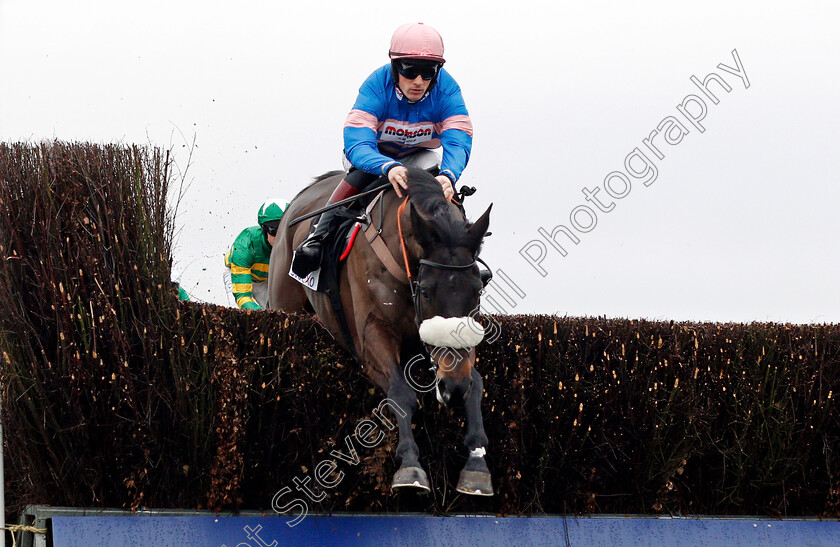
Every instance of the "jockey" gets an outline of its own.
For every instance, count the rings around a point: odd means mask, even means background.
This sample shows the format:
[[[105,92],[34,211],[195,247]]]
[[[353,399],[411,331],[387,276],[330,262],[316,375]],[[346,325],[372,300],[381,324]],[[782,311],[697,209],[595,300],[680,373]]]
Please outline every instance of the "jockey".
[[[261,309],[266,306],[268,294],[267,283],[270,255],[280,221],[290,202],[284,199],[273,199],[265,202],[259,209],[257,218],[259,225],[244,229],[235,240],[230,250],[225,257],[225,266],[230,268],[233,294],[239,307],[243,309]]]
[[[401,189],[408,189],[406,164],[425,167],[431,155],[433,165],[438,164],[438,156],[429,149],[443,147],[442,160],[437,178],[447,199],[454,194],[454,186],[468,162],[472,144],[472,124],[457,82],[442,66],[445,62],[442,38],[432,27],[419,23],[400,26],[392,36],[389,53],[390,63],[374,71],[361,86],[357,99],[344,124],[344,163],[348,173],[335,189],[326,204],[331,204],[357,194],[380,176],[387,176],[398,196],[402,197]],[[291,271],[302,278],[320,266],[321,245],[335,212],[334,208],[313,219],[309,235],[296,250]]]

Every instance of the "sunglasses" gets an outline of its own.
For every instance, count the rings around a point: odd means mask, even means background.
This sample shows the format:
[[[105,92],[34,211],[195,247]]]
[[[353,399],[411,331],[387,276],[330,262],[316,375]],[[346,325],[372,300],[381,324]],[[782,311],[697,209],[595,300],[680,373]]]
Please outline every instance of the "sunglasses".
[[[278,230],[280,221],[278,220],[276,221],[271,221],[263,224],[263,228],[267,235],[276,236],[277,230]]]
[[[437,64],[405,62],[401,61],[397,63],[397,69],[400,74],[409,80],[413,80],[420,76],[426,81],[432,80],[436,75],[440,66]]]

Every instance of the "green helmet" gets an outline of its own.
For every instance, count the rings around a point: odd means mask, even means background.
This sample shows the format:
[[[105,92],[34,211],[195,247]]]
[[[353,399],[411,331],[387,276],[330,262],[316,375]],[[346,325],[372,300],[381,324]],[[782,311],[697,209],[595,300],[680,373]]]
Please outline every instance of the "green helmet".
[[[290,202],[281,198],[276,199],[271,199],[262,204],[258,213],[258,223],[261,225],[273,221],[279,221],[282,217]]]

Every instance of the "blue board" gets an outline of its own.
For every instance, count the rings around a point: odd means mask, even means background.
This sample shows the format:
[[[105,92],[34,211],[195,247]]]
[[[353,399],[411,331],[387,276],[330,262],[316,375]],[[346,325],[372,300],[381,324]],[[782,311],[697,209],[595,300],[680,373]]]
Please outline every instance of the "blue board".
[[[621,546],[781,546],[840,546],[840,522],[831,521],[720,519],[709,518],[557,517],[531,518],[371,516],[309,516],[290,527],[288,517],[153,517],[132,516],[128,517],[52,517],[52,533],[55,547],[87,547],[97,545],[113,547],[143,546],[276,547],[290,545],[369,546],[435,545],[448,546],[479,545],[483,547],[524,545]]]

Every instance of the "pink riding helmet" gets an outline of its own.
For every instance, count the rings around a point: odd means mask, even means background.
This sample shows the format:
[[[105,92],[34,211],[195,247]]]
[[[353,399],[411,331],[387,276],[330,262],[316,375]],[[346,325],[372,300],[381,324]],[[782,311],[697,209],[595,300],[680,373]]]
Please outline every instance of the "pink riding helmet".
[[[438,32],[431,27],[420,23],[409,23],[401,26],[394,33],[391,40],[389,54],[391,60],[404,59],[417,59],[428,60],[444,64],[444,47],[442,39]]]

